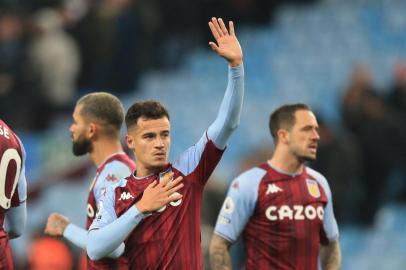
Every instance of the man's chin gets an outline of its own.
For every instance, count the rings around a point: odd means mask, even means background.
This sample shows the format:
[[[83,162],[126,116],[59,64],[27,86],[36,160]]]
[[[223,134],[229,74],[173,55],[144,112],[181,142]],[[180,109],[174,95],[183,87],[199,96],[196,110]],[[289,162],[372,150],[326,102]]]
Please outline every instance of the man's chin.
[[[164,169],[169,163],[166,161],[161,161],[163,162],[158,162],[152,165],[154,166],[151,166],[155,169],[159,169],[157,170]]]
[[[316,154],[312,155],[308,155],[303,157],[304,160],[307,161],[315,161],[316,159]]]

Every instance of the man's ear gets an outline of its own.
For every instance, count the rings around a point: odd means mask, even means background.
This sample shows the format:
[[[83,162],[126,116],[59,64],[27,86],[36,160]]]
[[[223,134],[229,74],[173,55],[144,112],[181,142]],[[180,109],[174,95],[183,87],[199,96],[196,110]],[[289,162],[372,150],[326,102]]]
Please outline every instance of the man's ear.
[[[134,150],[134,139],[132,135],[127,134],[125,137],[125,140],[127,145],[129,149]]]
[[[89,139],[94,139],[97,135],[98,127],[95,123],[91,122],[88,126],[87,134]]]
[[[277,131],[278,141],[279,142],[285,144],[289,141],[289,131],[288,131],[285,129],[280,129]]]

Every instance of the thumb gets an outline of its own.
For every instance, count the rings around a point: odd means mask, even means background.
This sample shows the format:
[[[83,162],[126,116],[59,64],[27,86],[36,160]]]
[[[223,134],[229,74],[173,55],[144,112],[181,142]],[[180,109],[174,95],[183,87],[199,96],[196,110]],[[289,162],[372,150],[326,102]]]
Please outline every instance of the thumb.
[[[209,44],[213,51],[215,51],[217,54],[219,50],[219,48],[216,43],[212,42],[209,42]]]

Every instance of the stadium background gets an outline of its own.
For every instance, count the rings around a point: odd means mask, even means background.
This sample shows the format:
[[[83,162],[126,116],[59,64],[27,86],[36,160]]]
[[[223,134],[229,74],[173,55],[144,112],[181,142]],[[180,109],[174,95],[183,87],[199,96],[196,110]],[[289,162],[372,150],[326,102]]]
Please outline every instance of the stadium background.
[[[60,249],[53,243],[39,245],[48,213],[56,211],[66,214],[74,224],[84,225],[88,187],[95,170],[88,158],[76,158],[72,156],[69,129],[70,117],[76,98],[93,90],[106,90],[118,95],[127,107],[138,99],[156,98],[168,106],[172,119],[172,158],[195,142],[215,116],[226,84],[226,62],[211,52],[207,44],[210,39],[207,23],[211,15],[234,20],[238,37],[243,48],[246,74],[246,93],[240,129],[233,135],[229,148],[207,187],[202,212],[202,237],[205,254],[213,225],[228,184],[239,172],[266,159],[272,153],[272,143],[267,126],[269,113],[284,102],[305,102],[311,105],[319,117],[322,137],[317,162],[310,164],[328,178],[333,191],[336,216],[340,227],[344,269],[383,269],[388,270],[405,269],[406,235],[404,231],[406,224],[406,130],[406,2],[401,0],[327,0],[313,1],[219,0],[171,1],[147,0],[68,0],[64,1],[42,0],[0,0],[0,116],[21,135],[27,151],[27,174],[29,189],[27,230],[23,237],[12,242],[17,269],[29,269],[28,263],[48,257],[40,252],[42,248],[50,250],[51,258],[75,269],[80,269],[80,251],[67,243],[68,250]]]

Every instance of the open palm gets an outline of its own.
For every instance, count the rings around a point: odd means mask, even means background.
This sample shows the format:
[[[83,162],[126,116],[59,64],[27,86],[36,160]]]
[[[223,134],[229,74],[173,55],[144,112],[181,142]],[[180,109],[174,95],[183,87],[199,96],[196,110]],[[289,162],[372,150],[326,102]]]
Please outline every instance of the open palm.
[[[229,62],[231,66],[236,66],[241,64],[243,56],[241,47],[238,40],[236,36],[235,37],[234,25],[232,21],[229,22],[229,31],[226,27],[222,19],[213,17],[209,23],[209,26],[214,38],[215,38],[216,42],[209,42],[209,44],[214,51],[218,54],[223,57]]]

